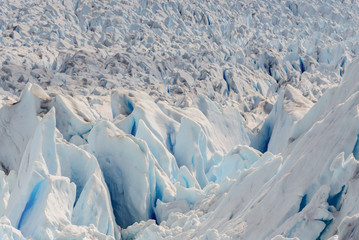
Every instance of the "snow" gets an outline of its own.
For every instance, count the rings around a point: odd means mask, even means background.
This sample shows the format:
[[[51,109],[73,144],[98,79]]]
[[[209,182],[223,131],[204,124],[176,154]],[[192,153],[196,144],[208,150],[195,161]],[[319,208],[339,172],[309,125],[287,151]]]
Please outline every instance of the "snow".
[[[0,226],[1,224],[0,231],[0,236],[5,240],[12,240],[10,239],[17,240],[23,240],[27,238],[24,238],[20,230],[17,229],[12,226],[10,220],[5,216],[3,216],[0,221],[1,221]]]
[[[261,239],[356,239],[359,232],[358,178],[359,162],[359,86],[358,1],[226,1],[165,1],[161,0],[109,1],[28,1],[2,1],[0,16],[0,239],[7,239]]]

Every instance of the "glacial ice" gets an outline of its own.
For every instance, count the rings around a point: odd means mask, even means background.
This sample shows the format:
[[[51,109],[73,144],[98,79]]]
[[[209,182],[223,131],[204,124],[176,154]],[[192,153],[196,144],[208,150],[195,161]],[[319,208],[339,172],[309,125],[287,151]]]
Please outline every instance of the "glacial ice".
[[[17,171],[19,168],[26,146],[39,122],[37,115],[42,114],[47,111],[46,103],[49,99],[49,96],[38,86],[29,84],[22,93],[19,101],[10,106],[5,105],[1,109],[1,144],[1,159],[3,171],[7,172],[13,169]]]
[[[0,17],[0,239],[188,239],[357,239],[359,232],[359,180],[359,119],[358,108],[359,48],[357,31],[359,4],[355,1],[226,1],[109,1],[16,1],[2,1]]]

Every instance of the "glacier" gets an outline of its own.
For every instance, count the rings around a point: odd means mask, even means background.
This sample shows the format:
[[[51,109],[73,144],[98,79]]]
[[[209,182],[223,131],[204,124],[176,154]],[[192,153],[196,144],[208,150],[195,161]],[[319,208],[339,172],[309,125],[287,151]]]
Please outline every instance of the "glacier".
[[[342,240],[359,238],[359,210],[357,193],[359,189],[359,34],[359,2],[349,0],[279,1],[228,1],[151,0],[117,1],[70,0],[57,1],[3,0],[0,11],[0,239],[198,239],[235,239],[302,240],[319,239]]]

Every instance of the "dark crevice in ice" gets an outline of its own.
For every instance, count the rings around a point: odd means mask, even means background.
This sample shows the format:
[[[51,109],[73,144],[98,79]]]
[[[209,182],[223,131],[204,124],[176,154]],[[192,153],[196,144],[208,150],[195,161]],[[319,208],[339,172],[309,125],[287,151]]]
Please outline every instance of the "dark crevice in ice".
[[[324,229],[321,231],[319,235],[316,239],[317,240],[322,240],[322,238],[324,234],[325,233],[332,222],[333,221],[332,219],[328,220],[324,219],[315,219],[315,220],[323,222],[325,225]]]
[[[305,194],[302,198],[300,204],[298,212],[300,212],[304,209],[307,204],[307,194]]]
[[[131,135],[135,136],[137,131],[136,121],[134,120],[133,119],[133,124],[131,130]]]
[[[327,200],[327,201],[330,206],[334,206],[339,212],[341,205],[341,201],[343,193],[344,193],[345,185],[343,185],[341,189],[341,191],[334,195],[332,197],[330,194]]]
[[[300,67],[301,73],[305,72],[306,71],[305,66],[301,58],[299,56]]]
[[[227,70],[224,70],[223,73],[223,78],[225,81],[227,85],[227,90],[229,95],[230,89],[230,85],[228,81],[228,79],[226,73]]]
[[[357,159],[358,161],[359,157],[359,135],[357,135],[357,139],[352,152],[356,160]]]

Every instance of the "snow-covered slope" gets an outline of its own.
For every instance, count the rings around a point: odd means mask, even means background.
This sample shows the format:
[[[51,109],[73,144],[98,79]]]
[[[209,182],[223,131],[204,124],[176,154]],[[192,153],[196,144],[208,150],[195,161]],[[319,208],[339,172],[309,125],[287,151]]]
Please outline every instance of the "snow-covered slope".
[[[359,50],[359,4],[355,1],[228,1],[148,1],[144,0],[128,1],[34,1],[15,0],[1,2],[0,19],[0,235],[2,239],[302,239],[356,239],[359,225],[358,191],[359,153],[359,60],[355,58]]]

